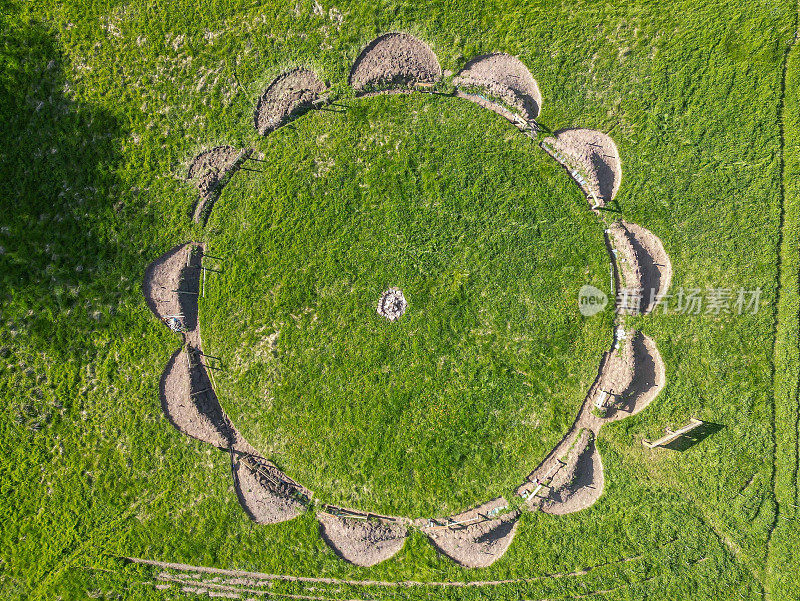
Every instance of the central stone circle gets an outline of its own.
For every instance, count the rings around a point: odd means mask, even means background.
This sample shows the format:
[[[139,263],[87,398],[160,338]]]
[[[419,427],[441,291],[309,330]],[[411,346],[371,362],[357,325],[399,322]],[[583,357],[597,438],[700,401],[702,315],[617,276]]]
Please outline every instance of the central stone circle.
[[[379,301],[377,309],[377,313],[391,321],[394,321],[404,314],[407,308],[408,304],[402,292],[399,288],[393,287],[384,292]]]

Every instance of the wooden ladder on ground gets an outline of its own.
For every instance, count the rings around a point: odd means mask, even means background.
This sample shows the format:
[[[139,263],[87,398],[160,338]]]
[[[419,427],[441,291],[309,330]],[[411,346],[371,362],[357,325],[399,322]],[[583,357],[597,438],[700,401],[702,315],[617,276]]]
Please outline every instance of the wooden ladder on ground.
[[[274,491],[287,496],[297,496],[307,500],[306,496],[302,491],[295,483],[278,477],[259,461],[250,455],[242,455],[239,460],[252,471],[266,481]]]
[[[689,423],[675,431],[673,431],[669,428],[665,428],[666,435],[654,441],[650,441],[646,439],[642,441],[645,446],[651,449],[668,444],[683,435],[695,429],[704,423],[700,420],[693,418],[691,418]]]

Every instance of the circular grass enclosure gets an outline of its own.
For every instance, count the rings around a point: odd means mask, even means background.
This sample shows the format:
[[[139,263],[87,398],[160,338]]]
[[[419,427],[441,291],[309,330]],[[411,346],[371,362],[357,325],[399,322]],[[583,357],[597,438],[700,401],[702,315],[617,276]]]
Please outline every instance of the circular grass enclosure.
[[[413,516],[443,515],[512,491],[557,443],[574,420],[609,340],[611,311],[586,319],[578,313],[577,293],[586,282],[609,291],[609,267],[600,226],[567,174],[525,137],[500,118],[469,103],[430,95],[402,95],[353,100],[345,113],[314,112],[258,142],[266,161],[228,185],[209,222],[209,254],[225,257],[223,274],[209,274],[200,313],[207,353],[223,358],[225,369],[214,373],[220,399],[232,421],[255,447],[326,502],[373,511]],[[391,287],[401,288],[409,306],[395,323],[376,313],[381,294]]]

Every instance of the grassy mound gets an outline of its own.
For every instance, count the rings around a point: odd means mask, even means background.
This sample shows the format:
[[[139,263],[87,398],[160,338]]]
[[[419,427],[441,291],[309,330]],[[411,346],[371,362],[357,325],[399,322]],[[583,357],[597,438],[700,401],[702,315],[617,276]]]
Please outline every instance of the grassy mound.
[[[225,257],[225,270],[209,284],[201,310],[204,340],[211,354],[224,358],[227,369],[216,377],[225,409],[250,442],[327,501],[382,511],[421,514],[456,510],[510,490],[545,456],[571,424],[610,337],[609,315],[584,320],[578,312],[577,291],[584,282],[609,288],[608,262],[600,228],[567,176],[541,151],[496,116],[456,99],[402,96],[353,101],[345,113],[314,113],[264,141],[262,173],[247,173],[227,189],[210,222],[210,253]],[[399,322],[390,322],[375,311],[382,291],[399,286],[410,306]]]

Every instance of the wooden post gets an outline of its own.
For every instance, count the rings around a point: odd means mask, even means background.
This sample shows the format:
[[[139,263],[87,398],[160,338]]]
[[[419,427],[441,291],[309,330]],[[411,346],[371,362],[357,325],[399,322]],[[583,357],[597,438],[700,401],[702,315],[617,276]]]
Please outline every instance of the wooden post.
[[[210,271],[216,273],[222,273],[222,270],[218,269],[215,269],[203,266],[189,266],[189,268],[194,269],[196,269],[206,271]]]
[[[217,388],[212,371],[209,371],[207,372],[212,385],[212,389],[216,390]]]

